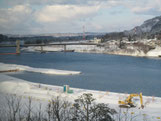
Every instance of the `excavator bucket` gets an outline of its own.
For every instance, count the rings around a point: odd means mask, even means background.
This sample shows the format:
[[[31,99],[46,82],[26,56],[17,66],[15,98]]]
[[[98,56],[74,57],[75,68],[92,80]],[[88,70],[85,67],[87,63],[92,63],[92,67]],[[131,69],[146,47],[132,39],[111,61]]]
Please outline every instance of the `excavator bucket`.
[[[132,108],[128,105],[119,105],[120,108]]]

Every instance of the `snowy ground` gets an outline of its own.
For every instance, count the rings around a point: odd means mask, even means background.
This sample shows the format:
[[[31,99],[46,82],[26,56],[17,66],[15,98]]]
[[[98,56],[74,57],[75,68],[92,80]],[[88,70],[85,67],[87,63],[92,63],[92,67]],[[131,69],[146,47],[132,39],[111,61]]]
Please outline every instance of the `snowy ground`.
[[[154,57],[156,57],[161,56],[161,47],[159,46],[158,45],[155,49],[151,50],[147,53],[147,56]]]
[[[33,97],[31,98],[38,102],[41,101],[45,103],[49,101],[52,98],[58,96],[72,102],[77,98],[84,93],[92,93],[95,99],[96,99],[96,103],[105,103],[109,104],[110,107],[115,109],[118,111],[119,109],[118,104],[118,100],[120,99],[124,100],[123,99],[129,95],[127,94],[110,92],[106,91],[98,91],[82,89],[70,88],[71,89],[75,92],[71,94],[65,93],[63,91],[63,84],[62,87],[58,86],[48,85],[43,84],[33,83],[23,80],[9,76],[8,76],[4,74],[0,74],[0,95],[1,93],[6,94],[13,94],[17,96],[21,96],[24,98]],[[143,96],[143,102],[145,107],[144,109],[140,109],[140,102],[139,98],[135,98],[135,102],[137,105],[137,107],[129,109],[128,112],[129,114],[137,116],[136,119],[139,121],[147,119],[151,121],[161,121],[161,98],[157,97]],[[9,66],[12,67],[14,66]],[[124,113],[126,112],[121,112]]]

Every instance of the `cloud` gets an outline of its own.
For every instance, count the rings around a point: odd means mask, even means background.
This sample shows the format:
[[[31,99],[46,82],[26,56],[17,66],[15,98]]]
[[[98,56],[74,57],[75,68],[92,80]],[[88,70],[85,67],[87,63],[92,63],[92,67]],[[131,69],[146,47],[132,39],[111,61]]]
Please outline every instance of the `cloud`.
[[[42,6],[51,5],[94,5],[104,2],[113,1],[111,2],[116,1],[121,1],[119,0],[26,0],[28,1],[20,0],[13,0],[15,1],[11,0],[13,1],[9,0],[1,0],[0,2],[4,4],[9,6],[22,5],[30,4],[31,5],[44,5]]]
[[[21,31],[28,28],[29,25],[30,27],[30,23],[32,19],[32,10],[27,4],[26,6],[22,5],[18,5],[11,8],[1,9],[0,10],[0,16],[1,14],[0,19],[0,32],[3,31],[14,31],[12,32],[17,31]]]
[[[8,6],[10,7],[18,5],[25,5],[27,4],[33,6],[40,6],[44,7],[45,6],[67,5],[71,6],[72,5],[80,6],[78,5],[85,6],[90,6],[101,5],[101,7],[104,7],[123,6],[128,8],[133,12],[137,14],[143,14],[147,15],[149,13],[151,16],[152,14],[156,15],[156,11],[158,15],[161,11],[161,0],[26,0],[28,1],[20,0],[13,0],[15,1],[7,0],[1,0],[0,3],[1,7],[9,5]]]
[[[62,32],[75,31],[79,29],[77,28],[81,28],[82,24],[81,22],[92,17],[96,16],[98,11],[99,11],[100,7],[99,5],[91,6],[71,5],[48,5],[35,10],[31,5],[27,4],[28,5],[17,5],[10,8],[1,8],[0,11],[1,16],[0,17],[0,33],[19,33],[23,34],[32,33],[38,33],[58,32]]]
[[[99,11],[100,6],[84,6],[68,5],[49,5],[51,6],[46,6],[42,9],[41,10],[36,12],[35,14],[36,18],[37,21],[42,22],[57,22],[75,19],[80,19],[86,17],[92,16],[93,14],[97,13],[98,9]]]
[[[154,15],[152,16],[161,15],[161,6],[160,8],[161,4],[161,1],[159,0],[143,0],[141,1],[139,0],[134,1],[136,2],[135,4],[131,4],[130,2],[130,4],[126,4],[126,8],[127,6],[130,10],[131,9],[132,12],[136,14],[149,15]]]
[[[16,6],[15,6],[12,8],[4,9],[0,9],[0,15],[1,13],[0,19],[3,19],[4,21],[4,23],[8,23],[12,21],[12,23],[15,23],[16,21],[16,23],[22,20],[22,18],[23,20],[25,16],[30,14],[31,12],[31,10],[28,6],[18,5]]]
[[[161,11],[160,8],[158,9],[148,6],[143,8],[141,7],[136,7],[132,9],[133,12],[137,14],[151,15],[157,15],[155,16],[160,15],[161,15]]]
[[[14,33],[12,32],[19,33],[37,33],[42,32],[40,33],[57,32],[81,32],[82,26],[86,25],[87,30],[92,31],[106,31],[110,30],[114,31],[114,29],[118,30],[118,26],[121,25],[126,26],[128,22],[130,26],[136,24],[134,25],[140,24],[145,20],[161,14],[161,0],[103,0],[29,0],[25,1],[21,0],[0,0],[0,33]],[[126,28],[131,28],[129,27],[123,27]]]

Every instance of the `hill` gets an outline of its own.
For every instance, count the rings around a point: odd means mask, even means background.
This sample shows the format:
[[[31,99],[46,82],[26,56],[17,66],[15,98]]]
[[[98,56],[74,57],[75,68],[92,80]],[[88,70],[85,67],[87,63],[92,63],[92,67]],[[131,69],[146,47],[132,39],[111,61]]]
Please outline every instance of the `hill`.
[[[157,16],[157,17],[144,21],[142,25],[134,27],[134,28],[130,30],[126,30],[122,32],[117,32],[107,33],[102,39],[105,43],[105,41],[114,40],[122,40],[120,39],[125,38],[129,40],[130,41],[140,40],[145,39],[152,39],[156,38],[160,40],[161,40],[161,16]]]
[[[156,35],[161,33],[161,16],[159,16],[145,21],[144,22],[141,26],[137,26],[133,28],[134,29],[127,31],[123,31],[126,33],[124,34],[137,35],[146,35],[144,34],[152,35]]]

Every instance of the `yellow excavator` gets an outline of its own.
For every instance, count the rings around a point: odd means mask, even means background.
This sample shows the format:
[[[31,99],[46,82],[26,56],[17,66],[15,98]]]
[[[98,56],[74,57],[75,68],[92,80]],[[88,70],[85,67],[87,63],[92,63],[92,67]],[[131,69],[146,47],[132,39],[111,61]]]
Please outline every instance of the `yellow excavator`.
[[[132,101],[133,97],[135,97],[139,96],[140,98],[141,108],[143,109],[144,108],[143,101],[142,93],[138,94],[130,94],[125,100],[125,101],[118,100],[120,101],[118,101],[119,105],[119,107],[127,108],[136,107]]]

